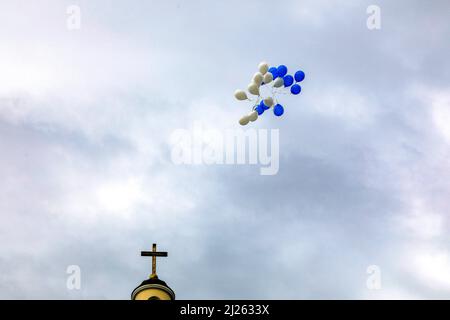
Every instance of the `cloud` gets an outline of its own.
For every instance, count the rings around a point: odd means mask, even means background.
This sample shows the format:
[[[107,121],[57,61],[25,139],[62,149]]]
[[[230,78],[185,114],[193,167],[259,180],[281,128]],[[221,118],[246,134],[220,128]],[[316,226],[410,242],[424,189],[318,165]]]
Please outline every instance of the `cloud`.
[[[160,249],[169,251],[169,257],[158,262],[159,275],[176,291],[178,298],[343,298],[448,298],[448,240],[449,152],[447,72],[448,26],[444,1],[426,5],[421,2],[381,2],[382,30],[370,31],[366,26],[368,1],[351,4],[322,1],[248,2],[227,2],[212,7],[207,1],[152,4],[136,0],[128,3],[81,2],[82,29],[70,32],[65,28],[66,4],[49,1],[40,4],[2,3],[0,33],[5,40],[0,45],[0,129],[0,173],[0,258],[0,298],[128,299],[131,291],[149,274],[149,263],[138,254],[156,241]],[[176,165],[170,161],[170,135],[177,129],[191,130],[196,122],[221,131],[236,127],[238,118],[252,107],[233,100],[234,89],[246,86],[261,59],[304,69],[307,75],[300,97],[283,97],[285,115],[280,119],[266,113],[253,127],[280,129],[280,170],[276,176],[260,176],[258,168],[248,165]],[[377,264],[382,272],[382,291],[373,292],[366,288],[367,266]],[[79,265],[83,276],[80,292],[66,289],[67,265]]]

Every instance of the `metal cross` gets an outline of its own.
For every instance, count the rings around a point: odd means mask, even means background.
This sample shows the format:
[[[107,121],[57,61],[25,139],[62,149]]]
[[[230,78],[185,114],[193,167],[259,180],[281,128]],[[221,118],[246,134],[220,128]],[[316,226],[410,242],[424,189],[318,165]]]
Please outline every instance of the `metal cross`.
[[[152,258],[152,273],[150,276],[150,278],[157,278],[156,269],[156,257],[167,257],[169,253],[165,252],[157,252],[156,249],[156,244],[154,243],[152,247],[152,251],[141,251],[141,256],[151,256]]]

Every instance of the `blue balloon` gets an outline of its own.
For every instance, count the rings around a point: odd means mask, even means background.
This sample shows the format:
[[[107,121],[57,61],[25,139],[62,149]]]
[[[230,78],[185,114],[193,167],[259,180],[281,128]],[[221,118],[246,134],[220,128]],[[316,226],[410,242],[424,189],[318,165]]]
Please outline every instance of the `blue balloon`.
[[[278,104],[276,105],[275,106],[273,111],[275,115],[276,116],[280,116],[284,113],[284,109],[282,105]]]
[[[299,82],[303,81],[305,77],[305,73],[302,71],[300,70],[296,72],[294,76],[295,77],[295,81],[298,82]]]
[[[261,105],[257,105],[259,106],[256,106],[255,110],[257,111],[258,115],[259,115],[263,114],[265,110],[264,109]]]
[[[290,75],[286,75],[286,77],[285,75],[283,79],[284,81],[284,87],[288,87],[292,85],[294,81],[294,78]]]
[[[281,66],[278,66],[277,70],[277,74],[279,77],[283,77],[287,74],[287,70],[288,71],[286,66],[284,65],[280,65]]]
[[[277,68],[276,67],[272,67],[268,69],[268,73],[269,72],[273,75],[273,79],[276,79],[278,76],[277,72]]]
[[[292,94],[296,95],[300,93],[301,92],[301,88],[300,85],[296,84],[294,84],[291,88],[290,90]]]

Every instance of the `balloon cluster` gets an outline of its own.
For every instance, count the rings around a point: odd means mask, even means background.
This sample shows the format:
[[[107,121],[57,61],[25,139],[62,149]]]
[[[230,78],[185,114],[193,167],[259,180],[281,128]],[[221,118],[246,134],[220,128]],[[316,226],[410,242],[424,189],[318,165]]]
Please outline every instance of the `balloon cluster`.
[[[304,80],[305,76],[304,72],[300,70],[295,72],[294,76],[287,74],[288,70],[284,64],[277,67],[271,67],[265,62],[261,62],[258,67],[259,71],[254,74],[252,81],[247,88],[248,92],[256,97],[256,100],[249,99],[245,91],[243,90],[236,90],[234,95],[237,100],[248,100],[253,102],[252,112],[244,116],[239,120],[239,124],[246,125],[250,122],[256,121],[267,109],[272,109],[275,116],[281,116],[284,112],[284,107],[277,102],[276,95],[279,94],[287,94],[290,90],[290,94],[297,95],[301,92],[301,87],[298,83]],[[270,88],[270,94],[264,98],[261,94],[260,91],[263,85]]]

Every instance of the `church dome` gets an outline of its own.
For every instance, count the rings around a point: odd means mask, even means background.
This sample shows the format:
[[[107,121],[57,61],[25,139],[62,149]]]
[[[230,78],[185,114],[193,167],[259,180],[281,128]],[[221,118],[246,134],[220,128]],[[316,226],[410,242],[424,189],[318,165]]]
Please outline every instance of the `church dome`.
[[[165,282],[161,280],[156,277],[152,277],[142,282],[138,287],[134,289],[131,295],[131,300],[175,300],[175,293]]]

